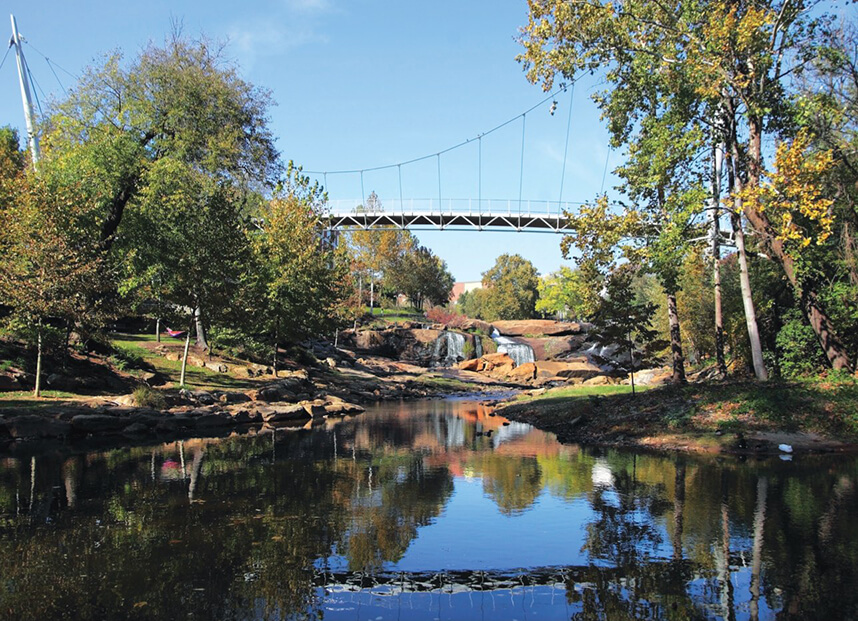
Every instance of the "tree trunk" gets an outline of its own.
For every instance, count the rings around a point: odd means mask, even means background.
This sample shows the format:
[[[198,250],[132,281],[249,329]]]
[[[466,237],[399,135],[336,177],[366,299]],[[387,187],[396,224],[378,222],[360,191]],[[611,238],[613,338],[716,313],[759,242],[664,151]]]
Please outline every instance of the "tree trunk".
[[[209,351],[209,346],[206,339],[206,335],[202,317],[201,307],[197,306],[194,310],[194,321],[196,332],[196,345],[200,347],[205,351]]]
[[[749,604],[751,621],[759,620],[759,602],[761,586],[761,569],[767,494],[767,477],[760,477],[757,484],[757,495],[754,522],[754,534],[752,550],[752,555],[750,589],[751,599]]]
[[[673,548],[673,555],[675,560],[681,561],[683,556],[683,542],[685,497],[686,487],[686,466],[684,462],[681,462],[676,465],[675,473],[674,502],[674,525]]]
[[[278,376],[278,365],[277,367],[278,359],[279,333],[279,313],[275,319],[275,333],[274,337],[273,358],[273,374],[275,378]]]
[[[734,210],[730,217],[735,236],[740,273],[740,283],[743,303],[752,356],[752,363],[757,380],[765,381],[769,378],[762,355],[762,349],[751,290],[744,237],[740,213],[742,212],[742,202],[739,194],[742,190],[742,183],[738,168],[739,154],[735,134],[731,132],[728,156],[728,192],[733,198]]]
[[[718,372],[722,379],[726,377],[727,371],[724,350],[725,341],[724,336],[721,285],[720,263],[721,259],[720,242],[720,213],[721,173],[723,162],[724,146],[720,143],[713,151],[713,171],[711,184],[710,229],[715,315],[715,347]]]
[[[187,362],[190,340],[190,335],[193,323],[193,316],[190,324],[186,333],[186,337],[184,347],[180,376],[180,380],[179,384],[181,388],[185,386],[185,381]]]
[[[820,300],[816,284],[811,282],[799,282],[795,267],[794,259],[789,255],[779,239],[766,215],[757,210],[755,204],[742,205],[748,221],[760,235],[763,243],[773,259],[782,267],[800,302],[803,311],[816,336],[829,364],[835,369],[854,370],[846,349],[836,332],[833,325]],[[763,171],[761,154],[762,128],[761,120],[753,116],[749,116],[749,166],[748,187],[758,186]]]
[[[374,281],[372,278],[370,281],[370,315],[374,315]]]
[[[40,320],[38,324],[37,333],[37,349],[36,372],[35,379],[34,396],[39,399],[41,391],[42,347],[42,325]]]
[[[684,362],[684,357],[682,348],[680,327],[675,293],[669,293],[667,296],[668,308],[668,314],[670,330],[670,342],[672,357],[673,374],[671,380],[674,383],[678,383],[683,384],[687,382],[685,373]]]
[[[159,317],[157,318],[156,319],[156,325],[155,330],[156,342],[160,343],[160,317]]]

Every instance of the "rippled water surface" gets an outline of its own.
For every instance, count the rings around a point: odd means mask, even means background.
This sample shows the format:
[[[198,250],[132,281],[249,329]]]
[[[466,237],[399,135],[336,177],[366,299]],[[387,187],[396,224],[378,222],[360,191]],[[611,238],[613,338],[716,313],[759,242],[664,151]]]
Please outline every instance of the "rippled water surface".
[[[528,619],[858,619],[858,460],[854,457],[798,457],[793,460],[746,461],[591,450],[559,445],[552,435],[494,416],[475,402],[452,400],[378,406],[363,415],[308,428],[89,453],[67,450],[30,454],[21,446],[12,457],[0,457],[0,619]]]

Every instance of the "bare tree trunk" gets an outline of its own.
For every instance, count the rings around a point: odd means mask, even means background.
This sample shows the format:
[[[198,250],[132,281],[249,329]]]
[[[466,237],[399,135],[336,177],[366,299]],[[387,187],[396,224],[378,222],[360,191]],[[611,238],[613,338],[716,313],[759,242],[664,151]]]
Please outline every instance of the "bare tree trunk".
[[[196,332],[196,345],[201,347],[205,351],[209,351],[209,346],[207,342],[202,316],[201,308],[198,305],[194,310],[194,321]]]
[[[275,319],[275,331],[273,353],[273,374],[275,378],[278,376],[278,357],[279,335],[279,313]]]
[[[684,365],[684,357],[682,347],[680,327],[675,293],[670,293],[667,295],[668,309],[668,314],[670,330],[670,343],[671,347],[673,372],[671,380],[674,383],[678,383],[683,384],[687,382]]]
[[[39,319],[37,331],[37,352],[36,371],[34,392],[34,396],[38,399],[41,395],[42,356],[42,323]]]
[[[744,234],[740,215],[742,208],[742,202],[739,194],[742,190],[742,183],[738,168],[739,155],[735,135],[731,135],[730,146],[728,157],[728,191],[734,198],[734,210],[731,216],[731,220],[735,236],[740,273],[740,283],[743,303],[752,356],[752,363],[757,380],[765,381],[769,378],[762,355],[762,350],[751,289],[744,238]]]
[[[754,522],[754,535],[752,551],[752,556],[750,590],[751,597],[750,604],[750,620],[755,621],[759,620],[759,602],[761,582],[762,549],[763,545],[767,493],[767,477],[760,477],[757,486],[757,495]]]
[[[156,317],[156,323],[155,332],[156,342],[160,343],[160,317]]]
[[[711,184],[710,229],[715,315],[715,341],[716,357],[718,372],[722,379],[726,377],[727,371],[724,350],[725,341],[724,337],[720,264],[721,259],[720,242],[720,212],[721,172],[723,163],[724,147],[722,143],[713,149],[713,171]]]
[[[371,277],[370,282],[370,315],[374,315],[374,281]]]
[[[190,340],[190,335],[193,323],[193,314],[190,324],[186,333],[186,337],[184,347],[180,376],[180,381],[179,383],[180,387],[184,387],[185,383],[186,371]]]
[[[682,560],[683,554],[682,544],[684,527],[684,517],[686,477],[686,466],[684,462],[676,464],[675,476],[674,523],[673,552],[674,559],[678,561]]]

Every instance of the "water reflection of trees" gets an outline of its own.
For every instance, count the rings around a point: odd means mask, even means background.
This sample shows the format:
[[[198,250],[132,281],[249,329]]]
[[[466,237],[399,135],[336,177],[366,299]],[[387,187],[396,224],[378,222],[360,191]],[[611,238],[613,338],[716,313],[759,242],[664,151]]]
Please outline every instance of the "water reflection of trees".
[[[858,618],[858,526],[852,517],[858,508],[855,487],[858,464],[853,458],[751,463],[585,451],[557,446],[540,435],[513,437],[500,446],[484,431],[501,424],[474,410],[463,425],[449,418],[457,413],[444,410],[411,416],[404,412],[380,426],[348,421],[313,431],[221,440],[192,440],[163,447],[130,449],[78,455],[56,454],[0,461],[0,618],[216,618],[286,616],[297,612],[320,613],[319,571],[325,570],[382,574],[403,556],[420,529],[437,518],[452,495],[454,470],[481,477],[485,492],[507,516],[529,511],[542,493],[585,507],[584,550],[589,565],[566,568],[569,605],[581,619],[693,618],[767,618],[773,608],[781,619]]]

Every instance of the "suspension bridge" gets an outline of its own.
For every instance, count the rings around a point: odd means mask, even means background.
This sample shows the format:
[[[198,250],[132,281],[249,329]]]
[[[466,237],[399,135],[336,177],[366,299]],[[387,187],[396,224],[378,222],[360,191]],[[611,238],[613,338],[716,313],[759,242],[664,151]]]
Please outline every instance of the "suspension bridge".
[[[530,108],[484,132],[436,152],[393,164],[349,170],[301,171],[317,180],[327,191],[329,176],[359,176],[362,199],[330,199],[325,205],[323,220],[328,230],[369,230],[380,229],[502,231],[561,233],[568,231],[567,214],[576,211],[583,203],[563,200],[566,169],[572,120],[575,79],[549,94]],[[522,193],[525,174],[525,153],[528,116],[538,109],[550,106],[549,112],[553,117],[558,105],[558,98],[568,91],[570,98],[565,140],[563,144],[563,163],[560,172],[558,201],[524,199]],[[489,199],[482,196],[484,139],[504,128],[518,122],[522,125],[518,171],[518,197],[513,199]],[[44,98],[49,97],[36,80],[24,55],[23,44],[42,58],[63,92],[68,92],[56,72],[56,68],[74,79],[79,77],[54,62],[20,35],[12,15],[12,36],[8,48],[0,61],[2,68],[11,50],[15,52],[25,116],[27,136],[33,161],[36,166],[40,153],[35,117],[36,110],[42,114],[39,90]],[[442,192],[442,156],[467,146],[476,146],[475,175],[478,189],[475,198],[447,198]],[[411,165],[434,160],[437,164],[437,196],[430,198],[405,198],[403,191],[402,169]],[[371,173],[395,170],[398,175],[398,198],[385,197],[384,209],[374,192],[368,197],[365,191],[365,176]],[[602,180],[603,192],[610,154],[608,150]]]
[[[394,201],[392,207],[387,206],[384,211],[376,211],[360,209],[361,201],[341,199],[329,202],[325,220],[329,229],[336,230],[349,229],[370,230],[384,228],[392,228],[416,230],[506,230],[562,233],[567,230],[566,212],[570,212],[581,204],[526,200],[470,199],[408,199],[404,201]]]

